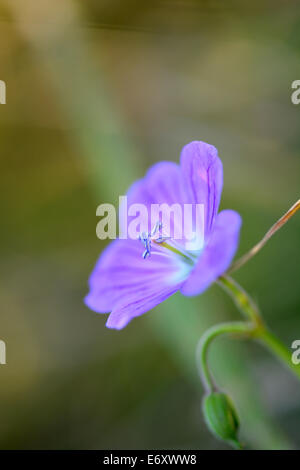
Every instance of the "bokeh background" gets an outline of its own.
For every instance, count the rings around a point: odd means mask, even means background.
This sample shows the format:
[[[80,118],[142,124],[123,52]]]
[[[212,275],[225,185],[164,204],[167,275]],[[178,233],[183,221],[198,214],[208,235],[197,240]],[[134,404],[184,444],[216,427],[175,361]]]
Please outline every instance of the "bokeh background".
[[[299,196],[300,168],[300,106],[291,104],[291,82],[300,78],[299,2],[162,0],[147,2],[112,0],[9,0],[0,2],[0,78],[7,84],[7,104],[0,107],[1,179],[0,282],[1,307],[0,338],[7,344],[7,365],[0,367],[0,448],[5,449],[124,449],[155,448],[218,449],[227,447],[208,434],[200,410],[203,392],[197,376],[194,353],[197,340],[206,328],[219,321],[240,318],[230,299],[215,285],[199,298],[173,297],[120,332],[105,329],[105,317],[89,311],[83,304],[88,276],[105,244],[96,238],[96,206],[103,202],[117,203],[119,195],[152,164],[163,159],[178,161],[182,146],[192,140],[203,140],[216,145],[223,161],[225,181],[221,208],[237,209],[244,219],[239,254],[248,250]],[[212,347],[210,361],[218,382],[230,393],[240,413],[242,439],[250,449],[300,448],[300,385],[259,344],[220,339]],[[300,336],[299,247],[300,217],[296,217],[275,236],[257,257],[234,276],[254,296],[270,326],[288,346]]]

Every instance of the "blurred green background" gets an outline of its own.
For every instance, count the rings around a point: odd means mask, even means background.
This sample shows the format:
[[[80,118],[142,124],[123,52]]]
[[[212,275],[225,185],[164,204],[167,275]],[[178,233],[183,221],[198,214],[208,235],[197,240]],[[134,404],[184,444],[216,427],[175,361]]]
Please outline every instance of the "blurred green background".
[[[0,367],[0,449],[178,448],[211,449],[227,448],[208,434],[199,409],[203,392],[196,371],[194,352],[198,338],[207,327],[219,321],[240,318],[230,299],[215,285],[199,298],[173,297],[120,332],[105,329],[105,317],[89,311],[83,303],[89,275],[104,244],[96,238],[96,206],[103,202],[116,203],[120,194],[153,163],[163,159],[178,161],[181,147],[192,140],[204,140],[218,147],[224,166],[224,188],[221,208],[231,208],[241,212],[243,223],[239,255],[248,250],[299,196],[300,168],[300,107],[291,103],[291,82],[300,78],[299,2],[269,1],[238,2],[164,0],[149,2],[110,0],[25,0],[9,0],[0,2],[0,78],[7,84],[7,105],[0,105],[0,135],[1,222],[0,241],[1,274],[1,311],[0,338],[7,343],[7,365]],[[211,365],[218,382],[230,393],[240,413],[242,439],[249,448],[300,448],[300,384],[258,345],[220,338],[211,350]],[[295,216],[235,278],[254,296],[270,326],[288,346],[300,336],[299,248],[300,216]]]

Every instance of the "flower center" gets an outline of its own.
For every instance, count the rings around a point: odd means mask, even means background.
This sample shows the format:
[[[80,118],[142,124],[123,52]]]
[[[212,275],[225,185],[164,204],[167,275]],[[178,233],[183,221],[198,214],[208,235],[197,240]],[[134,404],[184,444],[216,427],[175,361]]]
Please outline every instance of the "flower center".
[[[198,252],[192,252],[185,249],[183,245],[170,237],[163,234],[161,222],[157,222],[153,228],[150,232],[142,232],[139,237],[139,240],[144,244],[145,250],[142,255],[144,259],[145,259],[151,256],[152,248],[153,244],[157,248],[159,252],[163,253],[174,254],[182,258],[180,259],[193,266],[196,262],[198,258],[199,254]]]

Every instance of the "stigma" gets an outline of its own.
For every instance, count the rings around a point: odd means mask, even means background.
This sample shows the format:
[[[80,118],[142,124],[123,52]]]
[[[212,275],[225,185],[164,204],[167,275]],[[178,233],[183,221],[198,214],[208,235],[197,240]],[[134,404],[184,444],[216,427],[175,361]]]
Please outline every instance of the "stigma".
[[[178,256],[189,265],[194,265],[198,258],[199,253],[187,251],[181,243],[179,243],[174,239],[169,236],[163,235],[163,228],[162,224],[159,220],[150,232],[142,232],[138,238],[143,244],[145,249],[142,255],[143,259],[146,259],[151,256],[152,252],[156,254],[172,256]],[[155,252],[152,248],[156,248]]]
[[[139,235],[139,239],[143,244],[145,248],[145,250],[143,253],[142,257],[145,259],[151,256],[152,244],[152,243],[156,243],[159,244],[163,243],[171,237],[169,237],[163,236],[162,231],[162,224],[159,220],[150,232],[143,232]]]

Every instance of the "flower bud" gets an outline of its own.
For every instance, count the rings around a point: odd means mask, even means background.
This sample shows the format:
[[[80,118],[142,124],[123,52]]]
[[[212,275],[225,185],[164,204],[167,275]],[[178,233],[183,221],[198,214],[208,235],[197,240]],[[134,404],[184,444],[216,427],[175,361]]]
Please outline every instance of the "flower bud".
[[[208,427],[215,436],[220,439],[231,442],[236,447],[241,448],[237,438],[237,433],[239,425],[238,416],[230,399],[225,393],[215,392],[204,397],[203,404],[203,411],[206,423]]]

